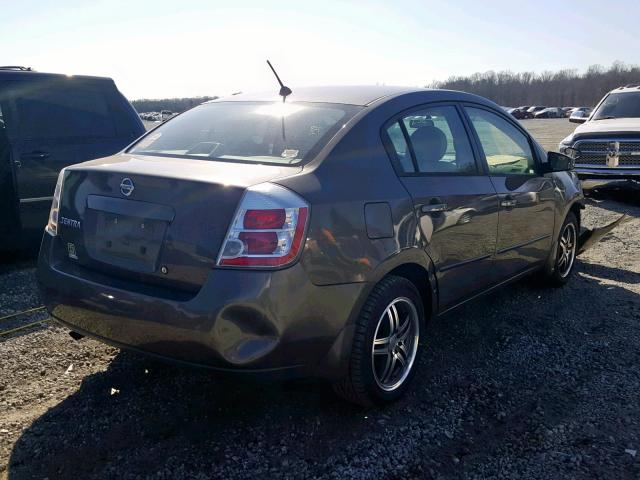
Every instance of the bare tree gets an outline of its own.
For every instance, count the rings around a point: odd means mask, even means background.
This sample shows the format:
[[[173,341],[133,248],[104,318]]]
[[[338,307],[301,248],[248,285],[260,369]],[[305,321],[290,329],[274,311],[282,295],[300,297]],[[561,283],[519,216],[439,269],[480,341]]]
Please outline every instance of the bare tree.
[[[135,109],[140,113],[153,111],[158,112],[162,110],[169,110],[173,112],[180,113],[206,101],[215,99],[219,97],[214,96],[210,97],[206,96],[204,97],[170,98],[168,99],[144,99],[134,100],[131,102]]]
[[[636,65],[627,65],[617,60],[607,69],[600,65],[590,65],[583,74],[574,69],[563,69],[555,72],[545,71],[537,74],[533,72],[514,73],[510,71],[475,73],[467,77],[453,76],[444,81],[437,81],[428,87],[435,88],[467,91],[486,97],[501,105],[517,106],[522,105],[577,106],[594,106],[605,93],[615,88],[628,84],[640,84],[640,67]]]

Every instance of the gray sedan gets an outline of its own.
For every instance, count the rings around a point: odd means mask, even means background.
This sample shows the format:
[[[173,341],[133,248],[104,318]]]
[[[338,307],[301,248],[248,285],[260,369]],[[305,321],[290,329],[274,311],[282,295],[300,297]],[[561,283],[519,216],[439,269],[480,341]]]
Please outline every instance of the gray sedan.
[[[66,168],[60,175],[39,258],[38,276],[43,298],[52,316],[79,336],[84,335],[169,360],[219,371],[272,377],[315,376],[330,379],[339,394],[361,405],[378,404],[398,399],[411,384],[421,352],[427,343],[426,322],[506,283],[537,272],[551,285],[564,285],[573,275],[583,195],[569,156],[545,152],[519,123],[494,103],[474,95],[452,91],[378,87],[339,87],[284,89],[284,98],[274,94],[243,94],[208,102],[168,121],[145,135],[123,153]]]

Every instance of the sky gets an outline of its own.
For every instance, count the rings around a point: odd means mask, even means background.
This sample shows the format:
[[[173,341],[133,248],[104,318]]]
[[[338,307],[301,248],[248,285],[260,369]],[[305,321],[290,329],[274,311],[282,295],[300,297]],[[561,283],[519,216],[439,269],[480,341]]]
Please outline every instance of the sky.
[[[341,2],[332,0],[264,1],[248,0],[150,0],[0,0],[0,64],[30,66],[39,71],[111,76],[128,99],[226,95],[239,91],[265,91],[277,86],[265,60],[270,59],[288,86],[385,84],[421,87],[453,75],[464,75],[492,70],[537,71],[573,68],[582,71],[592,64],[610,65],[617,60],[632,64],[640,63],[640,34],[636,25],[640,14],[640,1],[554,1],[450,0]]]

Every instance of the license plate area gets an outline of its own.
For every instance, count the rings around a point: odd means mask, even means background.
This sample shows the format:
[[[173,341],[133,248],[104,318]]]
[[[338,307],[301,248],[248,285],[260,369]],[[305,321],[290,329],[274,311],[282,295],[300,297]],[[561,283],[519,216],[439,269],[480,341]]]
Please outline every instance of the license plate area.
[[[168,222],[161,220],[144,218],[88,209],[86,214],[93,220],[89,222],[92,228],[87,233],[89,237],[84,239],[87,252],[92,259],[120,268],[145,273],[154,273],[158,268],[158,259]]]
[[[610,168],[617,168],[619,165],[619,157],[617,156],[612,156],[608,155],[606,158],[606,166]]]

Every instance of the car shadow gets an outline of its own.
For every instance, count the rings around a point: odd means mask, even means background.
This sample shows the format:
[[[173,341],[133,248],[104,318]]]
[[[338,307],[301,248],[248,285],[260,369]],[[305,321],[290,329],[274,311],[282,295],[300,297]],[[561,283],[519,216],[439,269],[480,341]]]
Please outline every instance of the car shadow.
[[[303,429],[302,435],[322,434],[333,436],[351,423],[359,409],[338,399],[323,381],[306,380],[270,383],[213,375],[209,372],[166,364],[129,351],[121,351],[110,363],[106,370],[86,377],[76,392],[48,411],[27,429],[16,444],[10,460],[9,479],[34,478],[82,478],[110,476],[101,470],[120,456],[135,455],[136,470],[142,475],[157,467],[158,457],[155,444],[179,452],[187,446],[190,454],[199,451],[203,459],[224,462],[228,452],[224,445],[231,439],[242,444],[243,431],[250,432],[260,425],[258,437],[267,442],[284,436],[289,444],[293,432]],[[310,443],[307,455],[316,455],[318,445]],[[319,423],[314,419],[331,419],[331,423]],[[160,457],[165,459],[170,453],[166,450]]]
[[[592,276],[613,281],[631,284],[640,284],[640,273],[625,269],[586,262],[582,261],[580,269],[582,272]]]
[[[311,380],[273,383],[261,383],[214,377],[208,372],[166,365],[124,350],[111,361],[107,369],[85,376],[78,390],[37,418],[22,434],[14,446],[8,466],[8,480],[39,478],[134,478],[164,471],[160,478],[192,477],[203,472],[213,472],[221,466],[243,472],[248,477],[291,475],[286,465],[311,465],[330,475],[335,463],[351,457],[354,447],[392,436],[411,423],[413,429],[403,430],[405,439],[415,435],[421,446],[411,461],[417,465],[424,464],[445,476],[460,477],[450,457],[467,458],[466,467],[521,437],[524,423],[529,428],[570,419],[582,402],[590,401],[562,382],[586,382],[597,373],[582,350],[578,362],[573,356],[590,335],[604,334],[625,316],[612,318],[609,306],[633,305],[638,295],[622,287],[602,288],[599,278],[632,281],[625,270],[580,262],[576,266],[587,271],[562,289],[548,289],[524,280],[431,321],[426,330],[428,348],[419,366],[419,377],[405,398],[393,405],[377,410],[364,410],[339,400],[324,382]],[[554,361],[571,369],[571,376],[548,376],[543,368],[551,351]],[[598,351],[599,363],[613,369],[625,351]],[[449,431],[452,425],[466,434],[464,447]],[[259,460],[269,463],[266,472]],[[598,327],[612,321],[607,330]]]
[[[0,275],[13,271],[35,267],[37,262],[37,250],[29,249],[31,250],[5,251],[0,253]]]

